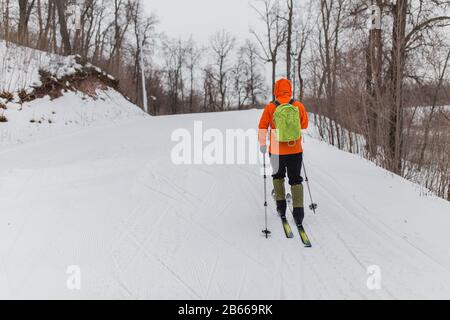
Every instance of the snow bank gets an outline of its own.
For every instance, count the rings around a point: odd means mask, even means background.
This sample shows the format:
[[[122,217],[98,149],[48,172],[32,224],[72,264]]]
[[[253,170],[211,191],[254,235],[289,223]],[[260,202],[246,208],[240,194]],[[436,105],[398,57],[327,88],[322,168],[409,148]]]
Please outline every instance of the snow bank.
[[[121,94],[107,86],[116,82],[113,78],[98,68],[90,64],[80,65],[76,56],[65,57],[11,44],[7,46],[5,42],[0,40],[0,108],[0,115],[6,118],[8,122],[0,122],[0,149],[16,144],[37,140],[52,136],[57,136],[63,133],[78,131],[83,128],[110,124],[120,120],[146,116],[139,108],[125,99]],[[75,85],[65,82],[65,78],[81,74],[87,74],[82,80],[74,79]],[[52,82],[42,86],[40,71],[46,73],[47,80]],[[77,85],[86,89],[87,95],[77,89]],[[52,102],[48,96],[52,94],[58,98]],[[47,87],[54,88],[57,92],[47,92]],[[29,94],[31,97],[23,97],[24,93]],[[35,91],[39,86],[39,95]],[[43,98],[34,100],[39,96]],[[11,95],[9,100],[6,95]]]
[[[27,90],[32,86],[37,86],[41,85],[39,70],[43,70],[48,72],[59,78],[73,74],[82,69],[82,66],[76,62],[76,56],[71,56],[65,57],[41,51],[15,45],[10,43],[8,47],[3,40],[0,40],[0,92],[5,91],[13,93],[23,90]]]
[[[6,146],[37,140],[47,137],[56,136],[69,132],[78,131],[83,128],[106,125],[122,120],[137,117],[142,117],[146,116],[144,112],[135,105],[128,101],[119,93],[113,89],[103,90],[98,89],[96,99],[79,92],[67,92],[62,97],[52,101],[47,97],[23,104],[8,104],[8,109],[4,110],[4,114],[9,121],[5,123],[0,123],[0,150]]]

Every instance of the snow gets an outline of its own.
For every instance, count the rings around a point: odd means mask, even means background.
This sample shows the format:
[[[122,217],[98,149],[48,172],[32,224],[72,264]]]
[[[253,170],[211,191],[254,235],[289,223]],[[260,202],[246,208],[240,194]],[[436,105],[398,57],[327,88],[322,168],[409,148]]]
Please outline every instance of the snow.
[[[133,104],[129,102],[120,94],[116,91],[111,89],[105,90],[98,89],[95,100],[81,92],[67,92],[60,98],[56,102],[52,102],[48,96],[22,105],[11,103],[7,104],[7,109],[3,112],[9,122],[0,124],[0,148],[21,143],[38,140],[47,137],[59,135],[63,133],[76,132],[81,128],[109,124],[121,120],[137,117],[143,117],[146,115]]]
[[[450,299],[450,293],[450,214],[450,203],[432,196],[424,197],[420,187],[392,174],[357,156],[340,151],[305,134],[305,153],[314,199],[319,205],[318,215],[307,212],[305,226],[314,245],[311,249],[303,248],[297,234],[295,239],[287,240],[271,203],[269,221],[272,236],[268,241],[260,235],[264,225],[263,184],[259,165],[173,165],[170,153],[175,144],[170,138],[175,129],[184,128],[193,132],[194,121],[202,121],[205,128],[253,130],[259,120],[260,110],[152,118],[138,114],[118,117],[109,102],[100,100],[86,102],[99,111],[85,117],[73,104],[77,95],[71,94],[51,102],[47,100],[36,101],[22,111],[27,115],[10,123],[21,123],[22,134],[9,127],[9,141],[27,140],[23,137],[31,133],[33,140],[14,146],[0,147],[0,202],[2,206],[0,218],[0,298],[121,299],[347,299]],[[49,126],[46,135],[39,136],[33,125],[24,125],[30,116],[46,119],[56,110],[55,126]],[[81,290],[68,290],[67,284],[69,266],[78,266],[81,273]],[[381,290],[368,290],[368,269],[377,265],[381,272]],[[77,116],[78,123],[92,123],[65,131],[65,116]],[[113,101],[129,110],[130,104],[117,96]]]
[[[274,207],[270,204],[269,227],[273,235],[268,241],[260,234],[264,226],[263,183],[260,164],[237,165],[175,165],[171,158],[175,144],[170,137],[180,128],[195,136],[196,123],[202,122],[203,128],[224,134],[231,129],[254,130],[261,114],[258,110],[236,112],[160,117],[149,117],[115,90],[98,90],[95,99],[80,92],[66,92],[62,97],[52,101],[48,97],[23,104],[1,100],[8,108],[3,112],[9,121],[0,125],[0,299],[168,299],[450,299],[450,233],[450,203],[428,194],[423,188],[388,172],[361,157],[340,151],[321,141],[314,127],[305,133],[305,157],[315,202],[320,205],[317,216],[308,210],[305,225],[313,244],[313,249],[303,248],[298,235],[292,240],[286,239]],[[0,40],[0,92],[6,90],[14,94],[40,84],[38,70],[46,70],[59,79],[80,69],[75,57],[63,57],[12,45],[8,47]],[[367,285],[373,271],[378,271],[379,291]],[[255,132],[249,149],[257,151]],[[100,68],[87,64],[98,72],[108,76]],[[79,290],[69,284],[80,283]]]
[[[39,70],[47,71],[58,79],[71,75],[82,69],[82,66],[76,62],[76,56],[69,56],[65,57],[33,49],[18,46],[11,43],[7,46],[3,40],[0,40],[0,92],[5,91],[15,93],[23,89],[28,91],[31,86],[38,86],[42,84],[40,80]]]

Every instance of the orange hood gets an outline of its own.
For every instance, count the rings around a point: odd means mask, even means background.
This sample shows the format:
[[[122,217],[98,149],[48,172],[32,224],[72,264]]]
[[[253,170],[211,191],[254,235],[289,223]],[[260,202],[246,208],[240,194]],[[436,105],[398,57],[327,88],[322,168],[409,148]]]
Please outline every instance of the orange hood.
[[[283,78],[279,80],[278,80],[275,85],[274,92],[277,102],[278,101],[281,103],[285,103],[289,102],[292,98],[293,94],[293,90],[291,81],[287,79]]]

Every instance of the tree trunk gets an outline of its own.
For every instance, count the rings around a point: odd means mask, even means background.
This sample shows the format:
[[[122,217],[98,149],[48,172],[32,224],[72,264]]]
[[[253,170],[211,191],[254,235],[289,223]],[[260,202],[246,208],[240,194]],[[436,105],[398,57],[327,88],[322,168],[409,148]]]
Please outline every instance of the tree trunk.
[[[48,39],[51,26],[52,22],[52,18],[54,9],[54,6],[52,1],[51,0],[48,4],[47,18],[43,33],[41,37],[39,42],[38,47],[41,50],[45,50],[49,48],[48,43],[49,39]]]
[[[19,20],[17,36],[17,40],[19,44],[26,45],[27,43],[26,38],[27,40],[28,23],[30,14],[32,9],[34,5],[34,0],[32,2],[29,6],[28,4],[28,0],[18,0],[19,8]]]
[[[57,10],[58,14],[59,21],[60,27],[60,32],[64,51],[63,51],[65,55],[69,55],[73,52],[72,51],[69,32],[67,26],[67,20],[65,14],[65,1],[61,0],[53,0]]]
[[[366,55],[367,61],[367,69],[366,73],[367,75],[366,86],[368,99],[367,106],[367,122],[368,130],[367,134],[368,146],[368,150],[371,158],[374,159],[377,153],[377,148],[379,144],[378,137],[378,113],[381,107],[381,86],[382,58],[383,52],[382,35],[382,31],[376,26],[369,31],[369,42]],[[383,0],[376,0],[376,4],[379,9],[379,14],[381,15],[381,9],[383,4]]]
[[[294,12],[293,4],[293,0],[288,0],[288,22],[287,33],[286,54],[286,64],[287,70],[286,75],[287,79],[291,80],[292,60],[292,40],[293,18],[293,10]]]
[[[5,31],[5,39],[8,46],[9,38],[9,29],[10,11],[10,0],[6,0],[5,9],[4,19]]]
[[[37,40],[38,46],[41,43],[44,30],[42,12],[41,0],[37,0],[37,5],[38,23],[39,27],[38,42]]]
[[[193,107],[194,100],[193,102],[194,94],[194,69],[193,64],[190,68],[190,88],[189,105],[189,112],[192,113],[194,112],[194,105]]]
[[[394,19],[393,26],[393,39],[391,84],[392,96],[392,101],[389,128],[389,146],[390,168],[394,173],[401,174],[402,172],[402,141],[403,119],[403,86],[405,59],[406,58],[405,49],[405,42],[406,24],[408,0],[397,0],[396,4],[393,8],[393,15]]]
[[[302,53],[304,53],[300,51],[299,55],[298,53],[297,63],[297,67],[299,86],[299,97],[300,101],[303,101],[304,95],[304,79],[302,73],[302,62],[303,64]]]
[[[276,68],[277,64],[276,55],[277,57],[276,53],[272,55],[272,83],[273,101],[277,100],[276,99],[275,93],[276,75]]]

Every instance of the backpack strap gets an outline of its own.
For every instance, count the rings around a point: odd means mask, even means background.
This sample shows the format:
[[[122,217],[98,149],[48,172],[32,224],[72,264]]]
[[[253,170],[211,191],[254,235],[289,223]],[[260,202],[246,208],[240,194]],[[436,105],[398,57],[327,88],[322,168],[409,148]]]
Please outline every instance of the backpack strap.
[[[278,106],[283,105],[277,100],[276,100],[272,102],[276,107],[280,107]],[[296,100],[295,99],[291,99],[289,103],[289,104],[293,105],[294,104]]]

